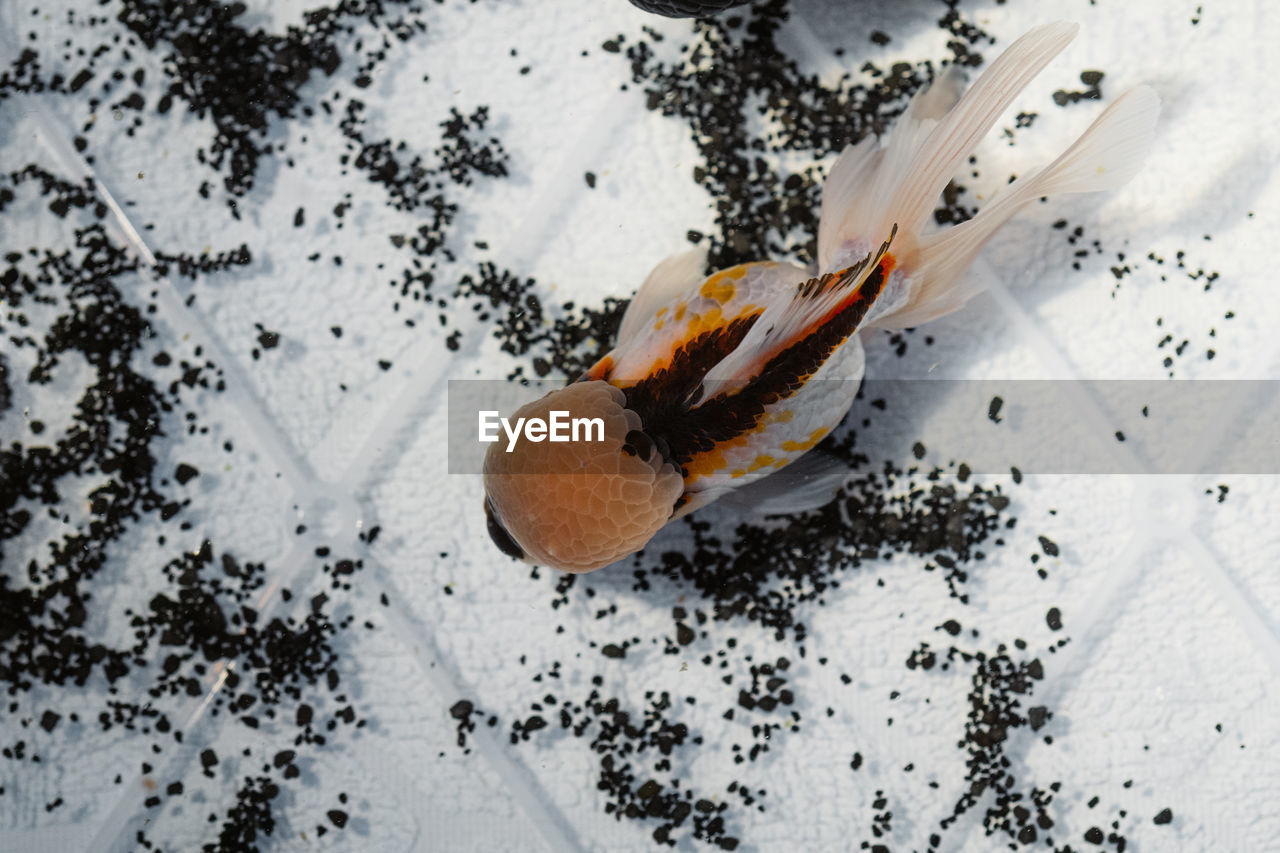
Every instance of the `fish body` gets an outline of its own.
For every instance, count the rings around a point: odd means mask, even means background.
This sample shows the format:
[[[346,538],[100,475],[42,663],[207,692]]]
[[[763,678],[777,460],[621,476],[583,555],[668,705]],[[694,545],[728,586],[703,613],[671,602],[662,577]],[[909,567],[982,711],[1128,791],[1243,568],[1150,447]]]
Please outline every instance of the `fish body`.
[[[676,516],[686,514],[728,492],[754,482],[787,466],[821,441],[842,419],[855,397],[864,366],[863,348],[856,332],[891,269],[892,258],[886,255],[868,278],[862,279],[857,271],[838,271],[818,279],[805,267],[769,261],[739,265],[703,278],[657,307],[639,298],[624,319],[617,346],[585,373],[581,381],[606,381],[623,391],[629,408],[639,413],[649,436],[663,447],[663,455],[680,469],[684,488]],[[810,282],[814,292],[839,286],[844,292],[842,300],[828,311],[831,316],[814,317],[806,331],[786,335],[772,349],[759,346],[748,339],[766,316],[767,306],[788,302],[803,282]],[[708,376],[709,370],[736,352],[756,352],[758,361],[727,380]],[[677,262],[697,270],[705,255],[697,251]]]
[[[865,365],[859,334],[862,329],[913,327],[961,308],[978,290],[962,276],[990,237],[1020,209],[1042,196],[1106,190],[1122,185],[1139,169],[1153,135],[1160,100],[1145,86],[1122,94],[1060,158],[1017,179],[972,219],[953,227],[933,229],[930,216],[944,187],[1017,94],[1075,36],[1076,25],[1059,22],[1034,29],[1012,44],[963,95],[960,72],[949,69],[917,96],[885,139],[867,138],[842,152],[824,186],[815,267],[768,261],[743,264],[706,276],[704,251],[673,256],[654,268],[627,309],[615,347],[572,384],[525,408],[536,412],[557,405],[605,417],[612,426],[596,445],[565,448],[531,444],[513,456],[490,449],[485,462],[486,511],[493,540],[512,555],[569,571],[592,571],[634,552],[668,521],[742,489],[792,465],[837,425],[853,402]],[[815,477],[804,488],[831,491],[830,478]]]

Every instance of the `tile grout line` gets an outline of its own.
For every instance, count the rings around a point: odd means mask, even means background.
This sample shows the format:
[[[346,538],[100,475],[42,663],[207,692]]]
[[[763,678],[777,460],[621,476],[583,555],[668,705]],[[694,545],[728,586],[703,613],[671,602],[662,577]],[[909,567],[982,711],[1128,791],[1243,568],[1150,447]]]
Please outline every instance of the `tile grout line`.
[[[1083,622],[1082,639],[1073,641],[1058,659],[1071,666],[1114,630],[1114,622],[1100,630],[1096,627],[1105,615],[1119,609],[1118,598],[1121,592],[1138,578],[1137,568],[1124,570],[1125,566],[1137,566],[1136,557],[1144,551],[1144,546],[1156,546],[1159,532],[1166,528],[1150,515],[1150,501],[1137,505],[1134,522],[1143,522],[1147,532],[1135,534],[1117,559],[1123,569],[1090,590],[1093,599],[1105,601],[1105,606],[1092,609]],[[1209,580],[1225,606],[1243,620],[1243,629],[1257,651],[1265,656],[1274,669],[1280,669],[1280,640],[1261,618],[1259,605],[1229,574],[1199,537],[1189,532],[1179,531],[1168,537],[1169,541],[1178,544],[1200,558],[1199,571],[1210,573]],[[1050,335],[1037,335],[1038,327],[985,260],[980,262],[990,281],[989,290],[1000,309],[1009,317],[1040,358],[1061,375],[1077,380],[1076,372],[1063,355],[1049,343]],[[1060,676],[1041,696],[1051,701],[1059,700],[1073,688],[1062,678],[1072,671],[1059,666]],[[1090,419],[1098,422],[1100,414],[1089,395],[1080,394]],[[971,829],[954,849],[963,852],[967,841],[978,829],[971,823]],[[1243,395],[1237,395],[1237,412]]]
[[[491,735],[487,726],[479,725],[469,734],[477,751],[490,767],[503,781],[526,816],[537,829],[552,851],[580,851],[585,849],[563,811],[552,800],[549,793],[526,763],[510,754],[497,738]],[[401,594],[387,595],[388,603],[383,612],[392,633],[409,650],[425,681],[439,696],[464,698],[462,674],[446,664],[432,633],[404,607]],[[388,589],[395,591],[394,576],[376,559],[366,557],[366,564],[382,576]]]
[[[1079,681],[1080,671],[1072,668],[1085,652],[1093,649],[1114,631],[1116,620],[1105,620],[1104,616],[1120,610],[1119,597],[1139,576],[1137,557],[1151,544],[1149,536],[1140,532],[1132,536],[1116,560],[1122,570],[1108,575],[1090,590],[1090,597],[1105,604],[1090,610],[1072,641],[1056,659],[1057,677],[1040,696],[1045,704],[1062,699]],[[987,279],[987,291],[1003,314],[1012,322],[1023,340],[1058,378],[1074,382],[1069,390],[1086,422],[1105,426],[1101,412],[1093,399],[1079,388],[1077,372],[1063,354],[1050,343],[1050,338],[1017,301],[989,262],[981,257],[967,275],[980,275]],[[979,830],[980,823],[970,820],[968,832],[961,835],[958,844],[948,848],[962,853]],[[1137,462],[1136,455],[1127,449],[1109,447],[1111,458],[1126,457],[1131,464]],[[1014,755],[1007,755],[1012,760],[1023,760],[1034,742],[1024,742]],[[1140,511],[1136,502],[1132,518],[1138,527]],[[1148,491],[1135,486],[1140,494]]]
[[[503,252],[508,262],[528,269],[543,255],[547,232],[554,228],[557,217],[548,215],[548,208],[559,210],[571,205],[570,188],[576,185],[576,170],[584,159],[592,159],[625,124],[634,120],[630,99],[617,92],[609,97],[590,129],[565,154],[547,188],[529,204],[529,211]],[[440,344],[436,339],[413,345],[412,367],[395,402],[379,420],[344,471],[343,480],[355,495],[369,492],[368,475],[393,436],[407,428],[414,413],[420,410],[433,396],[442,393],[449,366],[477,354],[485,336],[485,327],[478,321],[471,322],[468,346],[447,361],[432,358],[427,347]],[[478,728],[472,735],[481,756],[508,787],[518,804],[553,851],[584,849],[565,816],[530,769],[511,755],[485,731]],[[433,635],[402,610],[399,597],[395,598],[388,620],[395,634],[410,648],[426,682],[440,695],[462,696],[463,677],[446,671]],[[372,561],[386,578],[393,577],[376,561]]]
[[[405,429],[413,414],[435,395],[441,394],[449,367],[478,355],[479,348],[487,338],[485,325],[473,319],[463,331],[464,348],[446,360],[432,356],[431,350],[440,344],[438,340],[420,338],[408,347],[411,367],[401,389],[345,468],[342,481],[350,485],[353,491],[365,491],[369,484],[357,478],[371,470],[392,436]],[[583,159],[591,159],[625,123],[633,119],[626,108],[630,102],[621,92],[608,98],[591,130],[566,152],[549,187],[530,203],[530,211],[513,233],[503,254],[508,265],[530,269],[543,255],[547,232],[556,227],[557,217],[548,215],[547,208],[561,209],[568,203],[569,188],[576,185],[575,170]],[[327,437],[319,444],[323,447],[332,443]]]
[[[1169,541],[1178,544],[1199,560],[1196,564],[1199,571],[1218,592],[1227,608],[1239,618],[1241,628],[1278,676],[1280,676],[1280,639],[1263,618],[1265,610],[1251,593],[1240,585],[1228,572],[1214,550],[1204,543],[1200,537],[1186,530],[1178,528],[1169,531]]]
[[[1210,546],[1201,534],[1193,532],[1190,528],[1173,528],[1170,538],[1201,559],[1196,566],[1223,599],[1223,603],[1241,619],[1243,630],[1272,667],[1280,675],[1280,634],[1265,620],[1266,611],[1251,590],[1230,572],[1216,549]],[[1225,441],[1225,436],[1215,436],[1209,427],[1201,436],[1209,440],[1193,444],[1199,451],[1191,458],[1189,468],[1200,469],[1206,460],[1220,457]],[[1236,390],[1231,404],[1219,413],[1218,419],[1233,422],[1243,411],[1250,397],[1246,389]],[[1270,372],[1273,376],[1280,371],[1280,340],[1273,345],[1270,357],[1264,360],[1271,366]]]
[[[429,364],[425,346],[410,346],[415,358],[422,358],[423,372],[434,372],[433,376],[423,389],[399,395],[397,400],[377,423],[357,454],[356,459],[346,470],[346,476],[356,476],[360,471],[369,471],[367,463],[383,451],[381,446],[407,427],[411,416],[439,387],[443,380],[444,370]],[[278,429],[278,425],[268,420],[265,409],[259,405],[242,373],[231,373],[243,388],[242,397],[230,399],[232,407],[238,410],[248,426],[268,445],[264,448],[268,457],[273,457],[281,466],[296,465],[292,472],[283,472],[298,493],[319,483],[318,478],[307,471],[305,460],[299,463],[287,448],[293,444]],[[415,639],[429,642],[419,645],[414,656],[427,681],[434,684],[437,689],[452,689],[457,681],[443,669],[438,648],[434,644],[434,637],[426,626],[421,625],[397,600],[391,609],[393,632],[403,640]],[[211,342],[208,347],[214,350],[231,370],[237,363],[216,347],[223,340],[200,320],[200,315],[183,306],[176,287],[165,277],[161,278],[169,290],[162,289],[162,302],[171,317],[184,317]],[[1256,620],[1256,602],[1250,601],[1239,583],[1233,580],[1199,537],[1189,532],[1182,532],[1175,540],[1203,555],[1212,564],[1210,568],[1215,571],[1220,585],[1225,584],[1224,595],[1235,593],[1245,611],[1252,613]],[[1096,625],[1105,615],[1115,610],[1115,601],[1123,590],[1136,576],[1137,569],[1133,569],[1116,578],[1111,578],[1096,586],[1095,591],[1104,587],[1107,592],[1106,607],[1098,608],[1082,622],[1086,636],[1093,632],[1094,644],[1106,636],[1108,632],[1097,632]],[[103,184],[95,178],[95,185],[112,211],[129,241],[144,259],[154,266],[155,260],[130,221]],[[299,543],[287,553],[283,561],[284,567],[273,573],[264,592],[264,598],[270,596],[280,584],[300,572],[306,561],[306,549]],[[224,670],[208,693],[198,703],[189,720],[190,726],[198,723],[224,681],[228,670]],[[485,737],[486,748],[497,753],[496,759],[486,755],[486,760],[509,763],[519,768],[519,763],[509,757],[498,742],[491,738]],[[1124,552],[1134,551],[1140,554],[1143,544],[1150,544],[1147,538],[1139,534],[1131,539]],[[1280,658],[1275,648],[1276,636],[1264,627],[1272,650],[1268,658],[1273,665],[1280,665]],[[536,808],[553,821],[555,817],[564,817],[563,813],[544,803]],[[1033,321],[1023,313],[1018,319],[1025,333],[1037,327]],[[540,788],[534,778],[532,786],[533,803],[538,804],[537,792]],[[359,486],[359,479],[352,481],[344,479],[341,484],[345,488]],[[65,149],[65,139],[49,142],[56,149]],[[473,355],[478,348],[478,343],[474,342],[464,354]],[[1139,504],[1134,506],[1135,515],[1149,512]],[[1071,687],[1055,682],[1060,692],[1070,691]],[[401,387],[412,388],[414,373]],[[1012,296],[1000,284],[1004,296],[1012,301]],[[1069,660],[1079,660],[1081,652],[1076,652]],[[1074,643],[1063,652],[1074,650],[1078,644]],[[1058,355],[1050,345],[1045,351]],[[291,573],[288,567],[297,562]],[[233,388],[235,383],[228,382],[228,388]],[[379,571],[386,575],[385,570],[378,566]],[[523,772],[533,775],[526,767]],[[177,754],[169,762],[177,761]],[[531,815],[538,824],[537,815]],[[1093,415],[1100,414],[1095,408]],[[1244,404],[1238,402],[1237,409]],[[234,668],[234,660],[229,667]]]
[[[220,338],[198,314],[187,306],[170,278],[151,269],[147,271],[163,286],[157,288],[157,298],[164,310],[164,319],[175,327],[176,331],[190,335],[222,362],[220,366],[227,379],[225,394],[266,455],[272,458],[295,493],[305,493],[318,479],[289,448],[291,443],[273,428],[260,403],[247,388],[251,387],[233,356],[225,349]],[[87,162],[67,147],[58,125],[44,109],[33,112],[42,138],[66,169],[84,174],[92,181],[94,190],[110,208],[117,225],[135,254],[148,266],[154,268],[157,260],[106,185]]]
[[[1079,630],[1073,630],[1072,641],[1053,656],[1056,677],[1036,696],[1039,703],[1050,707],[1071,693],[1078,684],[1081,667],[1077,668],[1083,656],[1091,652],[1114,631],[1115,621],[1104,618],[1123,609],[1119,598],[1139,579],[1138,557],[1154,543],[1146,532],[1134,533],[1114,561],[1121,567],[1090,590],[1091,599],[1100,602],[1103,606],[1092,608],[1079,621]],[[958,843],[947,848],[958,853],[974,849],[981,849],[982,845],[970,846],[969,840],[983,828],[980,820],[970,819],[968,832],[960,835]],[[1005,757],[1011,761],[1025,761],[1026,754],[1038,740],[1023,737],[1018,750],[1009,749]]]
[[[183,303],[177,288],[168,277],[149,270],[161,286],[157,288],[157,299],[163,308],[165,321],[196,339],[223,363],[223,374],[228,380],[225,391],[230,405],[253,436],[265,456],[273,461],[297,498],[322,490],[317,479],[288,448],[290,443],[273,428],[251,392],[246,378],[238,368],[238,364],[221,345],[221,340],[203,320]],[[120,205],[89,164],[67,148],[56,121],[42,108],[32,112],[41,138],[65,169],[86,175],[93,182],[93,188],[112,212],[115,223],[138,258],[152,268],[157,260]],[[273,594],[284,585],[298,580],[310,549],[300,543],[290,550],[281,561],[281,567],[269,576],[259,599],[260,613],[266,615],[278,605]],[[104,843],[113,850],[122,843],[132,817],[138,814],[133,793],[125,791],[96,832],[90,850]],[[186,731],[199,724],[236,664],[232,661],[215,675],[209,688],[186,716]],[[194,753],[194,746],[184,744],[169,762],[169,766]]]
[[[187,705],[190,709],[183,717],[185,722],[181,730],[184,736],[182,744],[154,775],[175,776],[174,768],[181,764],[189,763],[198,746],[196,739],[189,737],[195,727],[201,725],[206,713],[228,678],[237,669],[236,660],[224,664],[220,662],[209,675],[210,686],[199,699],[194,699]],[[140,786],[136,793],[126,789],[95,832],[90,849],[109,850],[123,850],[126,846],[126,836],[132,823],[148,810],[136,803],[149,793]],[[299,542],[288,553],[277,570],[265,585],[256,602],[260,618],[269,617],[280,605],[280,598],[274,594],[284,584],[297,579],[313,546],[305,542]],[[300,598],[295,607],[300,607],[307,603]]]
[[[1224,604],[1245,622],[1247,633],[1259,652],[1273,660],[1280,654],[1280,639],[1261,617],[1261,608],[1250,593],[1230,575],[1199,536],[1188,531],[1181,531],[1171,538],[1184,546],[1195,551],[1210,562],[1201,570],[1208,574],[1208,581],[1220,592]],[[1031,339],[1038,354],[1060,373],[1078,379],[1075,371],[1060,352],[1050,344],[1048,334],[1034,335],[1036,325],[996,275],[991,275],[991,290],[997,302],[1021,329],[1025,337]],[[1154,530],[1164,530],[1166,523],[1151,513],[1152,499],[1156,494],[1154,489],[1143,488],[1148,498],[1145,504],[1139,504],[1134,520]],[[1204,448],[1188,461],[1202,462],[1223,445],[1222,439],[1216,437],[1211,426],[1202,432],[1202,440],[1192,446]],[[1248,397],[1246,389],[1235,392],[1233,407],[1225,413],[1230,416],[1241,411]],[[1273,365],[1280,365],[1280,343],[1276,343],[1267,362]],[[1085,410],[1092,421],[1101,422],[1100,414],[1096,407],[1088,405]],[[1080,393],[1081,402],[1093,402],[1087,395]],[[1126,450],[1131,460],[1137,459]]]
[[[176,288],[167,276],[155,275],[164,286],[158,289],[158,298],[166,310],[166,319],[189,332],[194,330],[225,366],[231,405],[254,434],[268,457],[273,457],[297,496],[326,490],[321,482],[287,449],[289,444],[270,424],[250,392],[237,388],[236,381],[248,388],[247,378],[236,368],[237,363],[221,348],[221,339],[178,297]],[[42,138],[63,165],[90,177],[97,193],[103,198],[129,245],[145,263],[153,267],[157,260],[117,201],[87,162],[68,149],[55,121],[42,109],[34,114]],[[440,369],[422,393],[405,395],[377,425],[348,471],[367,470],[368,462],[381,451],[377,444],[399,431],[429,391],[438,388],[444,372]],[[515,792],[526,811],[555,849],[579,849],[565,833],[563,814],[532,791]],[[127,804],[135,798],[126,791],[95,834],[94,844],[105,841],[110,849],[122,843],[132,817],[138,811]],[[286,567],[276,571],[267,583],[260,603],[272,604],[271,594],[284,584],[298,579],[308,549],[299,543],[283,560]],[[187,717],[187,728],[198,724],[234,667],[234,660],[218,676]],[[496,744],[480,751],[510,785],[520,773]],[[587,136],[593,145],[580,144],[570,151],[556,177],[568,172],[568,161],[588,147],[601,148],[607,140],[608,132],[597,131]],[[524,238],[525,254],[536,241],[535,222],[548,229],[547,219],[530,215],[517,235]],[[613,132],[622,120],[621,97],[613,96],[606,111],[612,121],[604,125]],[[194,753],[194,745],[178,751],[170,764]],[[430,668],[421,662],[425,674]],[[541,789],[534,780],[533,789]]]

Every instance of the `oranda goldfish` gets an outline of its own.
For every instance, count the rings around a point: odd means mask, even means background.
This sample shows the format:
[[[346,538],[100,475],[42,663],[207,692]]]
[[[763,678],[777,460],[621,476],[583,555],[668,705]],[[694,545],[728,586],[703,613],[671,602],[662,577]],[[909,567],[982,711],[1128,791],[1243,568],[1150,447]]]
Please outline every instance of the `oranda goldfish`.
[[[649,274],[625,312],[615,347],[576,381],[520,409],[517,417],[544,417],[555,409],[604,420],[604,441],[523,444],[510,451],[491,445],[484,461],[485,508],[490,535],[505,554],[574,573],[596,570],[640,549],[667,523],[792,464],[837,426],[852,403],[865,366],[860,330],[915,327],[961,308],[980,288],[962,277],[986,242],[1018,211],[1043,196],[1110,190],[1124,184],[1139,170],[1153,136],[1160,101],[1148,86],[1122,94],[1059,158],[1018,178],[968,221],[939,230],[930,217],[944,188],[1017,94],[1076,36],[1077,25],[1061,22],[1038,27],[1018,39],[960,96],[964,80],[954,66],[917,95],[884,139],[866,138],[841,153],[824,184],[815,269],[770,260],[743,264],[704,277],[704,251],[667,258]]]

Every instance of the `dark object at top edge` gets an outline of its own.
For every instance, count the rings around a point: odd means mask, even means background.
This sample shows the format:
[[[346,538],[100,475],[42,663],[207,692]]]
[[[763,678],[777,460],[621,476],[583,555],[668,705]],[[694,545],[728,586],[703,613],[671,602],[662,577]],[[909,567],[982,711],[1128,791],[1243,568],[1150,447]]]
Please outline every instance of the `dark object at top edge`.
[[[731,7],[745,4],[749,0],[689,0],[630,0],[637,7],[648,12],[672,18],[687,17],[700,17],[713,15]]]

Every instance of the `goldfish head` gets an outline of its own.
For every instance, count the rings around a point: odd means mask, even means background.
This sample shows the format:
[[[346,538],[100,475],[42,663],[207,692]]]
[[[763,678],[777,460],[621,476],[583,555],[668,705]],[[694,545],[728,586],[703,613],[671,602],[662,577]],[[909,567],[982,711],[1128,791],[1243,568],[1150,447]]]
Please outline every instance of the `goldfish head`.
[[[675,503],[683,491],[683,478],[644,431],[641,416],[626,407],[624,392],[606,382],[597,380],[573,383],[519,409],[514,418],[552,420],[551,413],[567,413],[570,419],[597,419],[604,424],[589,424],[570,441],[518,441],[510,451],[504,442],[491,445],[484,460],[485,509],[491,538],[504,553],[529,562],[575,573],[596,570],[640,549],[671,517]]]

